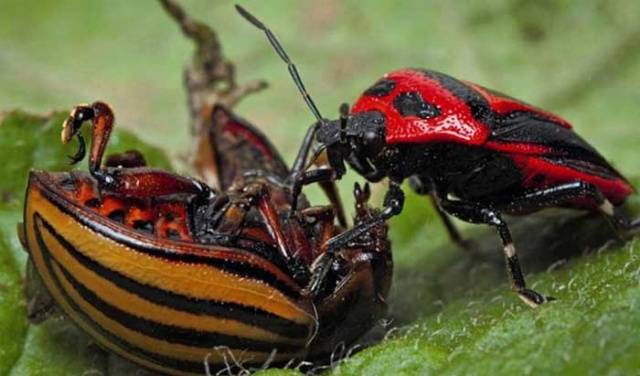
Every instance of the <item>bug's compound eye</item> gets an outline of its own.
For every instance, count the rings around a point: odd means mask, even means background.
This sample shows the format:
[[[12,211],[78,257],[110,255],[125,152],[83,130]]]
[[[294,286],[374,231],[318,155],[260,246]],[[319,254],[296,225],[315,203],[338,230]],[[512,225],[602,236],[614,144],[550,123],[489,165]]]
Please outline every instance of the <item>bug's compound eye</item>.
[[[376,127],[372,127],[364,131],[360,138],[362,143],[362,148],[368,156],[374,156],[381,152],[385,144],[384,135],[382,131]]]

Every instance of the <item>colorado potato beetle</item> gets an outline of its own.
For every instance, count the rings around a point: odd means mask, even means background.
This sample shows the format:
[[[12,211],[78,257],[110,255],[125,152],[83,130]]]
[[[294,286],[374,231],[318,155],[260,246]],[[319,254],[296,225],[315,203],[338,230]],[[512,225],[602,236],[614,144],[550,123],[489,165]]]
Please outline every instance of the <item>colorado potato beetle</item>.
[[[101,346],[141,366],[169,374],[192,375],[238,363],[244,367],[316,358],[332,353],[339,344],[350,344],[367,331],[384,315],[392,270],[392,263],[385,225],[378,226],[343,247],[335,259],[319,292],[311,296],[306,290],[313,263],[326,251],[325,243],[346,230],[336,223],[334,206],[311,206],[301,195],[297,215],[289,216],[292,196],[288,178],[291,173],[272,144],[255,128],[223,107],[214,108],[209,126],[202,136],[200,161],[221,185],[215,190],[197,180],[145,166],[143,157],[134,151],[109,158],[103,167],[102,158],[115,119],[109,106],[102,102],[76,107],[64,124],[63,142],[77,136],[84,121],[93,123],[88,172],[61,172],[31,171],[27,188],[21,237],[35,269],[55,302],[75,323]],[[355,225],[367,223],[379,215],[368,207],[369,189],[355,185]],[[75,163],[84,157],[84,143],[81,139],[79,150],[72,158]]]

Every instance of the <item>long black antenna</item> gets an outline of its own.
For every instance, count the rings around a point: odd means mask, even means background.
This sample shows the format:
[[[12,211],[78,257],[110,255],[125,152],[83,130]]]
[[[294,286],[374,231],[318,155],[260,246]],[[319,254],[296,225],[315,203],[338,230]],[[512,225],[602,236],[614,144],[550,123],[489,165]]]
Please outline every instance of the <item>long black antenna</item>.
[[[263,23],[241,6],[236,4],[235,6],[240,15],[256,27],[264,32],[271,44],[283,61],[287,64],[288,70],[293,80],[310,110],[320,123],[324,123],[325,121],[311,97],[307,91],[296,67],[292,62],[280,43],[271,30],[263,24]]]

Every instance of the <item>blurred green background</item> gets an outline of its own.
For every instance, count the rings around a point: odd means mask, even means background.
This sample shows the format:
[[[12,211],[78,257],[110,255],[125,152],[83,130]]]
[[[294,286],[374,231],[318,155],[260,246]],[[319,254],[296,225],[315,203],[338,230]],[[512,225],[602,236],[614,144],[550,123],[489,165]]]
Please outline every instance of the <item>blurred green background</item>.
[[[390,318],[377,332],[400,326],[389,341],[360,353],[333,372],[340,374],[446,374],[638,374],[640,346],[640,252],[636,243],[612,243],[612,234],[604,222],[575,213],[550,213],[512,222],[530,284],[561,299],[538,311],[528,310],[508,291],[496,235],[489,229],[466,227],[464,233],[478,245],[474,255],[451,246],[425,199],[409,194],[405,213],[391,222],[396,268]],[[540,1],[506,0],[480,1],[269,1],[239,1],[270,25],[298,65],[307,86],[325,116],[332,117],[342,101],[353,102],[361,92],[388,70],[409,66],[431,68],[490,87],[558,113],[572,122],[578,132],[637,183],[640,170],[638,160],[640,105],[640,2],[632,0]],[[182,83],[182,67],[191,58],[192,46],[155,1],[0,0],[0,110],[19,108],[37,113],[68,109],[77,103],[103,99],[114,105],[118,124],[146,141],[169,151],[174,157],[184,154],[189,146],[187,106]],[[312,117],[293,86],[284,66],[261,34],[236,15],[231,1],[180,1],[189,13],[210,24],[218,32],[226,56],[236,64],[239,82],[265,78],[271,85],[267,91],[246,98],[237,108],[238,113],[259,125],[290,161]],[[64,367],[57,371],[51,369],[27,374],[68,374]],[[352,176],[339,184],[349,198]],[[30,367],[22,361],[12,374],[19,375]],[[311,189],[313,202],[320,197]]]
[[[614,155],[616,164],[631,175],[640,172],[640,167],[630,156],[640,139],[636,124],[640,116],[640,22],[640,2],[631,0],[541,1],[500,0],[469,2],[421,1],[390,2],[386,1],[269,1],[240,2],[269,23],[299,66],[308,87],[325,116],[335,115],[341,101],[354,101],[357,95],[388,70],[409,66],[428,67],[493,88],[560,113],[575,124],[576,129],[607,155]],[[0,108],[7,109],[18,107],[38,111],[69,108],[77,103],[103,99],[113,104],[120,124],[154,144],[179,152],[188,148],[187,115],[180,71],[193,52],[190,44],[155,1],[0,0]],[[291,154],[312,118],[296,93],[284,67],[262,35],[236,15],[232,1],[181,1],[187,11],[217,29],[227,57],[236,63],[239,80],[267,79],[272,88],[243,102],[237,110],[266,130],[280,148]]]

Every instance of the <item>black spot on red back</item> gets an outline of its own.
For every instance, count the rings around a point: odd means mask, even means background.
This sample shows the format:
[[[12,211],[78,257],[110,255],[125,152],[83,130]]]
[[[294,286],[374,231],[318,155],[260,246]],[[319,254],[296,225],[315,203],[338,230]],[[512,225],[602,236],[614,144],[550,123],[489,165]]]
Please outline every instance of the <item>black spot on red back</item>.
[[[522,118],[527,121],[545,123],[551,126],[553,132],[563,132],[555,128],[567,128],[563,125],[545,115],[533,110],[516,110],[505,113],[497,113],[491,106],[487,99],[474,88],[455,78],[439,72],[430,70],[417,70],[424,74],[429,79],[434,80],[453,95],[468,106],[473,117],[477,120],[485,124],[491,129],[493,138],[500,137],[501,134],[513,132],[512,128],[504,130],[518,121],[522,127]],[[520,101],[494,90],[483,87],[484,90],[496,96],[515,101]],[[524,127],[523,132],[531,132],[531,127]]]
[[[423,119],[427,119],[440,115],[440,110],[435,105],[425,102],[419,92],[414,91],[410,92],[404,92],[396,96],[393,103],[394,108],[403,116],[417,116]]]
[[[485,98],[473,88],[458,80],[448,75],[436,71],[428,70],[420,70],[427,78],[434,80],[456,97],[465,103],[469,108],[473,117],[478,120],[490,125],[493,121],[494,112]]]
[[[364,92],[364,95],[378,97],[383,97],[388,95],[392,92],[396,85],[395,81],[388,79],[382,79],[378,81]]]

